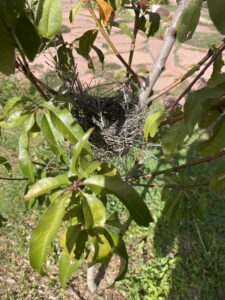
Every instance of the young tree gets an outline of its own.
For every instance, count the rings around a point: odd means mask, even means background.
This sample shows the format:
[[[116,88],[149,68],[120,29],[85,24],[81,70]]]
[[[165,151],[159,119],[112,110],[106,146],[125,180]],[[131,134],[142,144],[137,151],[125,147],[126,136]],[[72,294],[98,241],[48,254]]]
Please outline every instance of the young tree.
[[[152,187],[157,178],[161,178],[162,196],[166,203],[162,213],[175,228],[187,215],[195,215],[197,219],[202,212],[203,202],[199,185],[204,184],[217,191],[225,186],[225,172],[224,163],[206,183],[198,182],[198,178],[178,175],[181,170],[225,156],[225,141],[224,137],[225,121],[224,113],[225,75],[222,71],[224,65],[222,54],[225,48],[225,39],[212,47],[199,63],[194,66],[183,76],[157,94],[153,92],[154,85],[164,69],[169,54],[176,40],[182,43],[191,38],[199,21],[203,0],[180,0],[172,21],[165,34],[163,45],[153,68],[142,86],[139,77],[132,67],[133,56],[137,36],[140,30],[149,38],[158,31],[160,24],[160,14],[151,11],[151,7],[147,2],[133,1],[79,1],[71,11],[69,18],[71,23],[82,5],[88,10],[96,24],[96,29],[86,31],[83,35],[70,44],[65,42],[61,33],[62,19],[61,0],[18,1],[2,0],[0,4],[0,38],[3,46],[0,52],[0,71],[7,76],[14,73],[16,68],[25,75],[41,95],[41,99],[35,103],[28,97],[14,97],[9,99],[2,110],[0,117],[0,129],[21,127],[18,158],[24,178],[5,177],[0,180],[26,180],[29,186],[23,200],[32,204],[45,203],[48,207],[32,234],[30,242],[30,259],[32,267],[44,275],[46,258],[51,245],[62,226],[60,237],[59,276],[63,288],[69,278],[86,259],[89,264],[89,286],[92,291],[96,288],[93,281],[93,265],[105,261],[114,254],[119,255],[121,263],[116,280],[124,279],[128,265],[128,256],[123,236],[133,219],[140,226],[147,227],[153,219],[148,208],[133,186]],[[137,175],[130,172],[121,178],[115,167],[106,162],[97,161],[93,157],[91,147],[88,141],[93,129],[84,130],[71,113],[72,106],[66,95],[53,89],[37,78],[30,69],[29,62],[34,60],[36,55],[53,47],[58,50],[54,57],[57,73],[69,86],[66,92],[70,91],[71,86],[78,94],[80,85],[78,78],[74,76],[76,70],[73,53],[74,50],[88,61],[89,67],[94,68],[90,53],[91,49],[95,51],[101,63],[105,60],[102,50],[94,46],[97,34],[101,34],[112,50],[125,67],[127,75],[127,83],[132,88],[134,93],[138,90],[138,105],[136,115],[146,110],[148,114],[144,126],[144,137],[148,141],[164,128],[161,140],[162,150],[158,157],[172,158],[185,141],[199,132],[203,133],[203,138],[197,141],[196,149],[201,157],[183,164],[146,174]],[[132,37],[131,47],[128,62],[124,59],[110,39],[110,31],[113,26],[120,28],[126,34]],[[210,17],[221,34],[225,34],[225,3],[219,0],[207,0]],[[169,108],[162,105],[154,106],[154,102],[192,75],[193,79]],[[129,212],[129,217],[123,224],[115,211],[109,218],[105,210],[109,194],[113,194],[124,204]],[[32,158],[30,143],[41,136],[44,140],[48,154],[47,162],[41,162]],[[116,13],[122,9],[131,9],[134,14],[133,32],[126,25],[115,21]],[[194,85],[212,64],[213,72],[205,87],[192,91]],[[8,159],[2,156],[0,162],[6,169],[11,167]],[[186,96],[185,106],[178,104]],[[153,180],[151,184],[145,182],[149,179]],[[100,12],[97,16],[96,9]]]

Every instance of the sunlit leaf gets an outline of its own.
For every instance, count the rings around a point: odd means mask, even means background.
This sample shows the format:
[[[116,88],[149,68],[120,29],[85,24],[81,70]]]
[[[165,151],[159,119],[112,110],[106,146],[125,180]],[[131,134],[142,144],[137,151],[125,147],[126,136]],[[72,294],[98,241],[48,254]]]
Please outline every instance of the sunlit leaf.
[[[80,1],[78,1],[70,12],[70,16],[69,17],[70,23],[72,23],[74,21],[75,17],[77,14],[82,5],[82,2]]]
[[[74,147],[73,152],[72,159],[71,157],[70,165],[69,176],[76,175],[77,175],[77,165],[78,159],[82,151],[83,150],[85,149],[86,151],[90,149],[90,147],[88,143],[88,140],[90,136],[93,131],[93,128],[92,128],[88,130]]]
[[[45,37],[50,39],[51,38],[56,34],[60,32],[61,31],[62,21],[62,17],[61,0],[39,0],[38,3],[36,21],[40,34]]]
[[[86,193],[82,193],[83,197],[83,211],[85,223],[86,228],[88,229],[94,226],[97,227],[104,227],[106,220],[106,211],[105,207],[102,202],[95,195]]]
[[[139,225],[147,227],[152,220],[150,212],[148,208],[145,204],[142,199],[134,189],[126,183],[121,180],[120,176],[109,176],[97,175],[89,178],[84,181],[83,184],[93,190],[95,193],[100,194],[103,192],[111,193],[118,197],[122,203],[126,206],[130,213],[132,218],[136,221]]]
[[[79,268],[82,262],[82,260],[81,259],[74,262],[70,260],[71,259],[67,256],[62,255],[59,259],[59,277],[62,288],[65,288],[66,284],[66,283],[73,273],[77,271]]]
[[[41,179],[38,181],[33,185],[32,185],[27,193],[24,197],[25,202],[26,201],[32,198],[37,197],[46,193],[59,187],[66,186],[68,186],[70,183],[66,175],[58,175],[54,177],[48,177]]]
[[[64,109],[60,109],[56,107],[51,103],[47,102],[46,102],[42,105],[46,108],[50,110],[51,114],[51,119],[53,124],[58,131],[62,133],[64,137],[69,139],[71,143],[75,144],[81,139],[84,134],[84,133],[81,127],[73,117],[69,111],[70,110]]]
[[[70,193],[65,193],[63,196],[58,198],[54,203],[50,205],[45,213],[42,217],[37,227],[33,230],[30,242],[30,246],[29,253],[31,265],[34,269],[38,270],[42,274],[44,274],[44,265],[47,255],[49,249],[59,229],[62,222],[63,217],[65,213],[65,207],[67,202],[70,197]]]
[[[151,137],[154,137],[158,129],[158,127],[163,120],[165,119],[166,115],[165,111],[163,110],[159,110],[161,111],[157,111],[152,114],[151,114],[148,116],[147,117],[144,124],[144,136],[146,140],[150,134]]]

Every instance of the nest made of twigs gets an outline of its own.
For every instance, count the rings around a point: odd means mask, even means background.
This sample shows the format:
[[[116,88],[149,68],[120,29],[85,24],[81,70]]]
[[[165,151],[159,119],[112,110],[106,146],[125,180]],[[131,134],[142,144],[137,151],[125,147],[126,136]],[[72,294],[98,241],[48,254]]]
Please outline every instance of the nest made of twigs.
[[[138,109],[137,96],[128,85],[120,84],[114,85],[113,89],[109,84],[108,90],[104,88],[104,93],[101,86],[83,89],[80,93],[75,94],[72,112],[74,116],[82,127],[86,130],[94,126],[95,129],[91,137],[90,141],[95,149],[98,157],[105,157],[111,154],[121,154],[127,151],[133,145],[143,141],[142,134],[143,123],[146,116],[145,111],[139,111]]]

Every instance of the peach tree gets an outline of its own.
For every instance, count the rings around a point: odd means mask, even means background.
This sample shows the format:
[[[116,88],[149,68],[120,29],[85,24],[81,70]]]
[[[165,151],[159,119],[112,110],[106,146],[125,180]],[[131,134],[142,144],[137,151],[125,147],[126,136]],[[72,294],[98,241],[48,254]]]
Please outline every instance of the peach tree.
[[[188,215],[193,215],[197,218],[201,217],[204,205],[204,196],[199,189],[198,179],[179,173],[184,169],[220,158],[225,155],[225,118],[224,114],[225,96],[225,75],[223,71],[224,63],[222,54],[225,48],[225,40],[221,38],[221,42],[212,46],[202,60],[170,85],[155,94],[153,88],[155,83],[165,68],[167,58],[176,40],[182,43],[191,38],[199,22],[202,6],[207,6],[211,19],[221,35],[225,35],[225,2],[220,0],[179,0],[176,11],[165,33],[163,45],[151,71],[146,77],[144,84],[140,84],[140,76],[132,69],[132,64],[137,35],[141,32],[148,39],[156,33],[160,26],[160,16],[147,1],[81,0],[72,7],[69,18],[72,23],[81,7],[88,9],[97,27],[87,31],[70,43],[64,41],[62,31],[62,0],[17,0],[1,0],[0,5],[0,39],[2,43],[0,54],[0,72],[7,76],[21,71],[41,95],[40,99],[35,102],[29,97],[11,97],[2,108],[0,118],[0,127],[2,131],[12,128],[20,127],[18,158],[21,170],[28,184],[24,199],[32,207],[35,203],[44,204],[48,207],[33,232],[30,241],[30,259],[32,267],[41,273],[45,274],[45,262],[54,240],[59,236],[60,251],[59,256],[59,275],[62,286],[65,287],[67,280],[80,266],[86,260],[90,267],[106,260],[114,254],[119,255],[121,263],[116,280],[124,279],[128,265],[128,255],[123,235],[132,220],[141,226],[148,227],[153,220],[149,208],[133,186],[144,186],[150,189],[159,178],[162,189],[162,199],[166,202],[162,213],[175,229]],[[159,158],[163,157],[172,163],[171,167],[145,174],[135,174],[121,177],[117,169],[106,161],[98,161],[93,156],[91,145],[88,141],[93,129],[84,130],[71,113],[71,104],[63,93],[56,91],[36,77],[31,70],[30,63],[41,53],[54,49],[53,57],[58,75],[70,82],[75,74],[75,66],[74,51],[86,59],[90,68],[95,69],[91,55],[94,50],[102,64],[104,63],[104,52],[94,44],[98,33],[102,35],[112,51],[124,66],[128,85],[138,94],[137,114],[144,110],[148,113],[143,128],[143,134],[147,142],[154,140],[158,133],[162,149],[159,154]],[[120,54],[109,36],[115,26],[131,38],[131,47],[128,62]],[[198,134],[195,148],[198,153],[198,158],[181,165],[175,164],[173,158],[182,148],[190,138],[194,138]],[[110,194],[116,196],[127,209],[129,215],[128,220],[120,220],[116,211],[109,216],[106,206]],[[221,161],[220,167],[204,185],[217,191],[225,186],[225,164]],[[189,78],[191,79],[187,86],[169,107],[158,103],[158,99]],[[32,153],[32,145],[36,139],[41,139],[45,145],[47,156],[44,162],[36,161]],[[123,10],[132,10],[133,28],[117,20],[117,14]],[[213,66],[212,74],[204,87],[193,91],[192,88],[210,66]],[[12,167],[6,156],[0,156],[0,164],[10,173]],[[18,180],[10,176],[1,180]],[[185,98],[184,106],[179,104]]]

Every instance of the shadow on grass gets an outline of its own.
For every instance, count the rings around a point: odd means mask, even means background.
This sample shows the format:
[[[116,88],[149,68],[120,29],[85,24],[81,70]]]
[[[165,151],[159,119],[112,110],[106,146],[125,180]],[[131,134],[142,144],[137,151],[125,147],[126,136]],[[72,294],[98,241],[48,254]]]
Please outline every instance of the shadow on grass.
[[[164,294],[162,299],[177,300],[195,299],[198,300],[221,300],[225,299],[225,205],[224,192],[217,194],[211,192],[210,192],[206,185],[203,190],[208,200],[208,204],[204,216],[202,220],[196,220],[193,216],[179,224],[179,227],[175,233],[162,216],[158,220],[155,227],[153,243],[156,257],[167,257],[174,256],[176,261],[171,273],[169,293]],[[212,170],[219,166],[221,158],[209,164],[205,164],[197,166],[185,172],[190,176],[194,176],[199,179],[206,176],[210,176]],[[192,148],[189,152],[189,157],[193,155]],[[176,244],[176,250],[174,253],[174,244]]]

